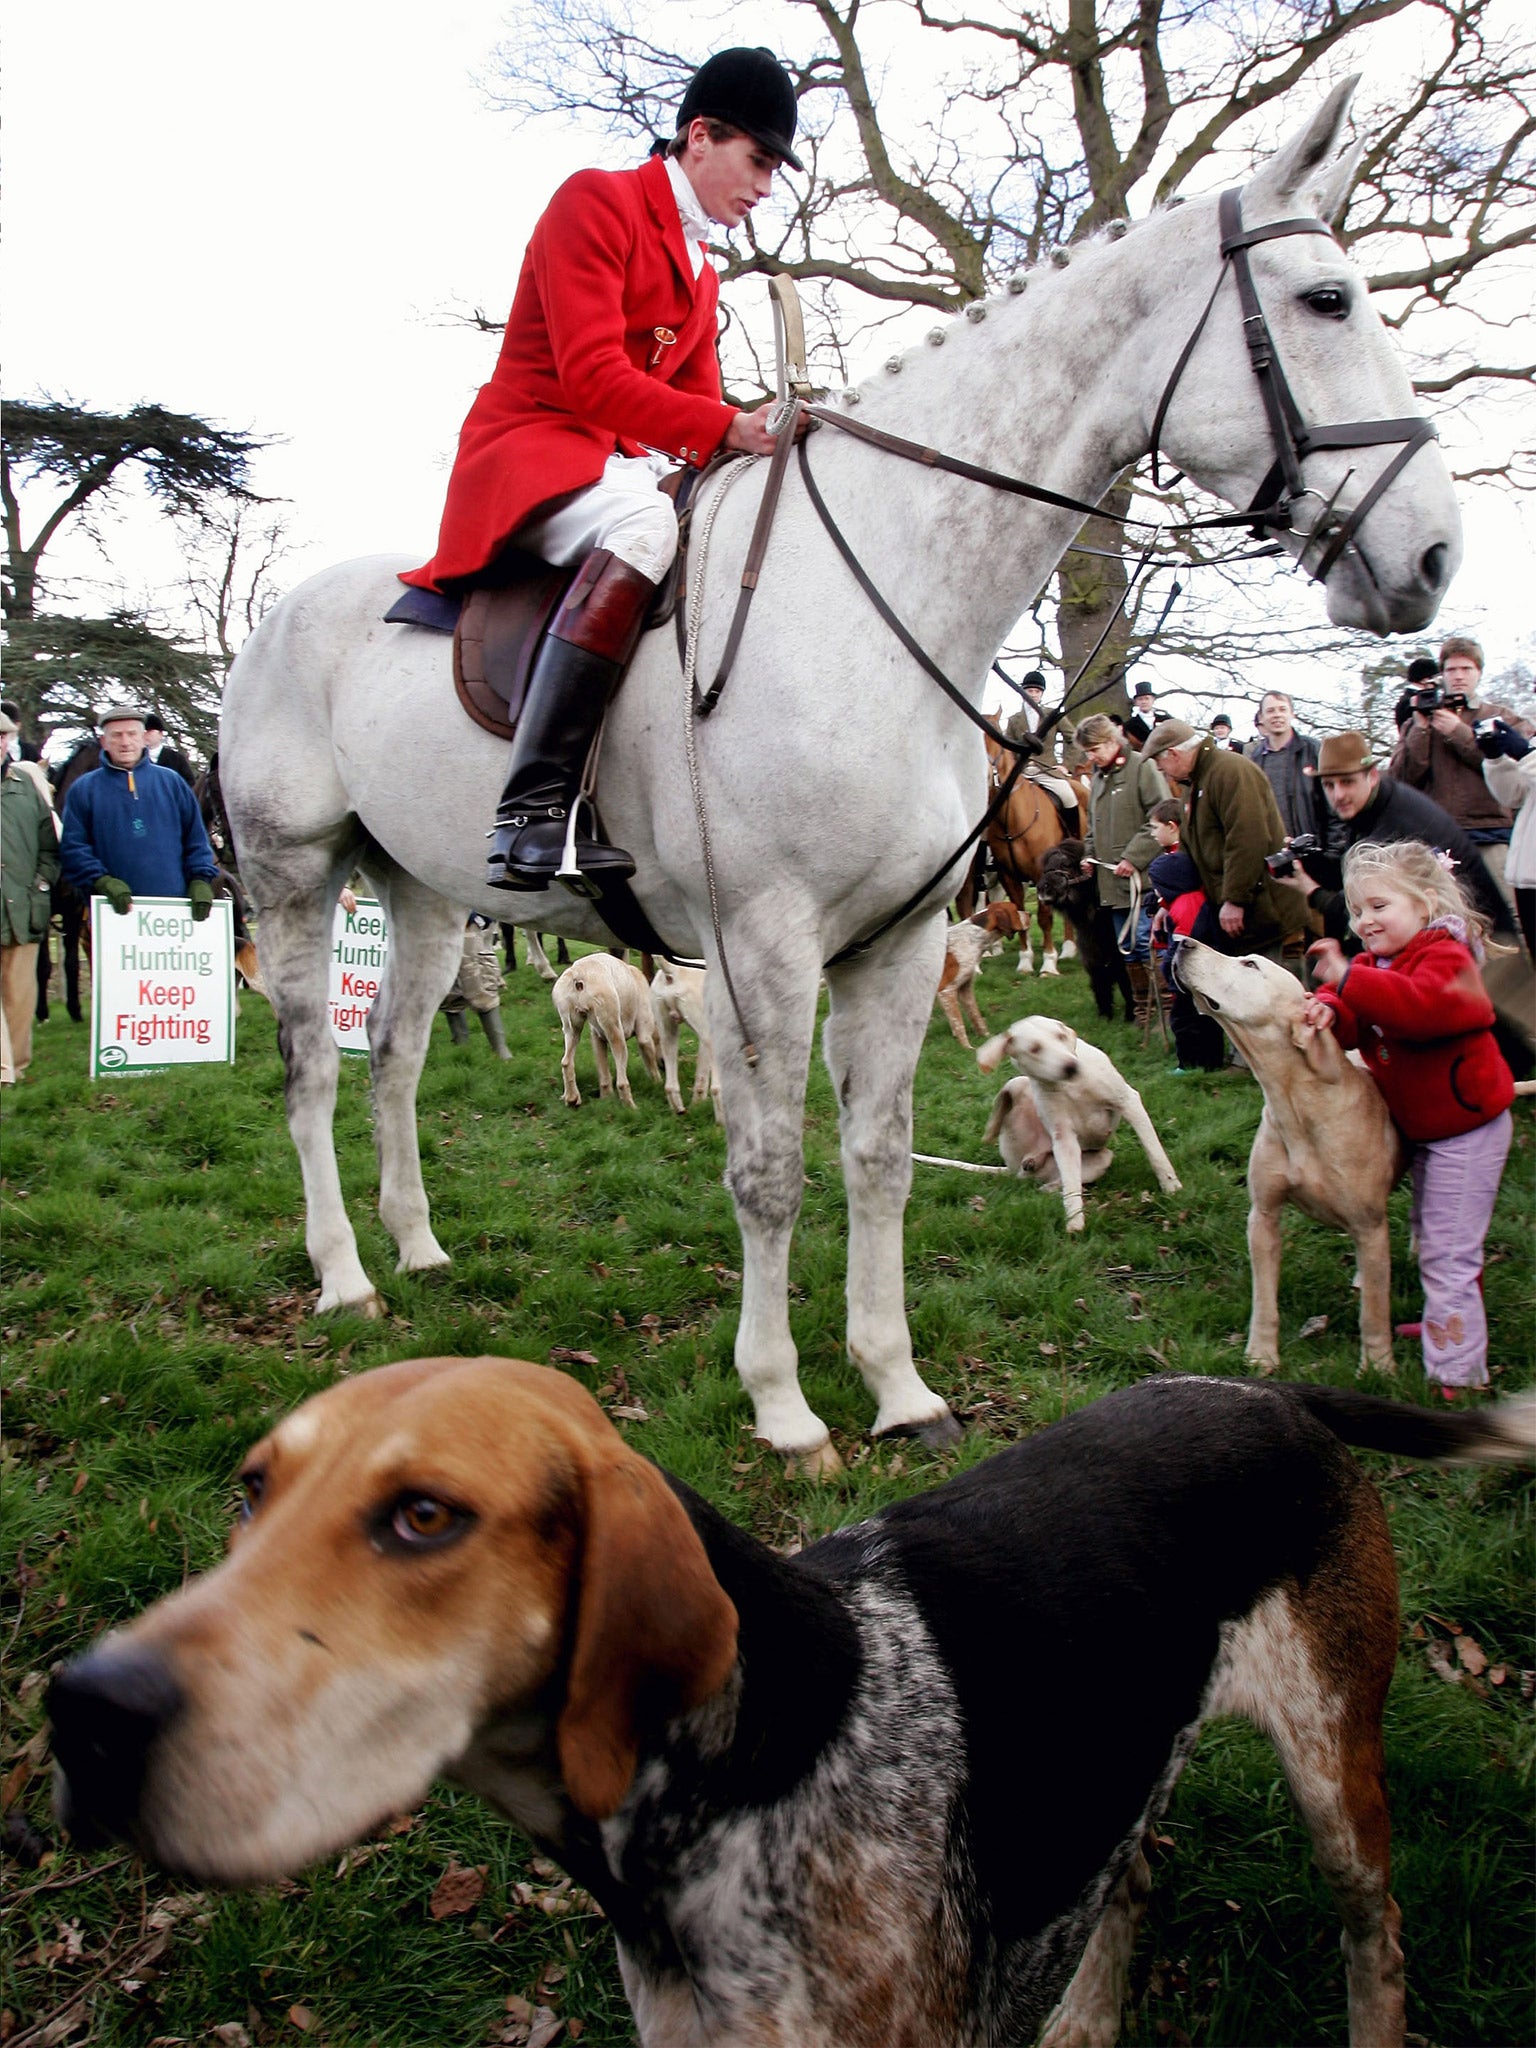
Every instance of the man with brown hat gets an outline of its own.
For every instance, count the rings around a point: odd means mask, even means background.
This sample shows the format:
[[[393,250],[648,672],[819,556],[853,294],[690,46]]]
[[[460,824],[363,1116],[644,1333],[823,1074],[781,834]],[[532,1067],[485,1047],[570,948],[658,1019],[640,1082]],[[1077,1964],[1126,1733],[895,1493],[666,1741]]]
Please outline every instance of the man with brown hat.
[[[1285,831],[1270,783],[1259,768],[1243,755],[1232,753],[1176,718],[1157,724],[1142,750],[1141,759],[1156,761],[1168,779],[1183,785],[1186,805],[1183,845],[1199,872],[1206,895],[1218,909],[1219,924],[1228,949],[1234,953],[1262,952],[1279,962],[1284,938],[1306,926],[1306,908],[1302,897],[1277,889],[1264,858],[1284,846]]]
[[[1446,811],[1418,791],[1379,770],[1366,735],[1351,731],[1332,735],[1322,741],[1316,772],[1330,809],[1343,824],[1348,846],[1364,841],[1389,843],[1415,839],[1451,856],[1459,878],[1471,892],[1497,932],[1514,938],[1516,929],[1511,912],[1473,841]],[[1313,912],[1321,915],[1325,933],[1342,941],[1350,936],[1348,908],[1342,892],[1325,888],[1298,866],[1293,875],[1276,878],[1287,894],[1308,901]]]

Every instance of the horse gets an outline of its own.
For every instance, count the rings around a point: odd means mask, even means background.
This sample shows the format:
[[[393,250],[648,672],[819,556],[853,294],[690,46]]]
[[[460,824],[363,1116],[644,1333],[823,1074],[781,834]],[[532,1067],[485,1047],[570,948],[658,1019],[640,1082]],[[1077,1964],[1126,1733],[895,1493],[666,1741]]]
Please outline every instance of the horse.
[[[703,959],[744,1273],[735,1359],[760,1438],[811,1474],[837,1469],[830,1433],[801,1390],[788,1312],[788,1258],[802,1195],[804,1098],[824,976],[831,1006],[822,1042],[838,1105],[848,1215],[847,1346],[874,1402],[873,1433],[951,1442],[959,1426],[915,1366],[904,1306],[903,1217],[911,1179],[913,1082],[944,955],[944,912],[986,801],[987,760],[973,720],[996,651],[1114,480],[1153,448],[1230,506],[1261,507],[1288,552],[1319,575],[1333,622],[1382,634],[1423,630],[1461,559],[1460,521],[1450,479],[1425,423],[1410,423],[1412,386],[1358,274],[1322,222],[1342,205],[1355,166],[1338,152],[1354,80],[1345,83],[1238,194],[1241,258],[1227,248],[1233,196],[1197,198],[1048,259],[827,405],[788,473],[732,679],[708,721],[695,717],[691,677],[669,631],[646,636],[608,715],[595,789],[608,830],[636,858],[635,893],[668,948]],[[319,1309],[380,1310],[344,1206],[332,1133],[338,1062],[326,1005],[326,948],[337,887],[359,863],[388,908],[392,956],[369,1021],[380,1213],[407,1272],[445,1265],[421,1177],[414,1101],[433,1016],[457,969],[465,909],[602,944],[611,939],[589,902],[563,885],[515,896],[485,886],[483,835],[504,776],[505,746],[457,716],[446,640],[383,618],[410,558],[384,556],[323,570],[269,611],[233,666],[224,701],[220,763],[243,875],[260,915],[264,973],[280,1021],[289,1127],[301,1161]],[[688,611],[701,679],[716,673],[766,475],[764,464],[732,463],[706,481],[695,502]],[[1277,417],[1245,344],[1239,294],[1258,290],[1293,407]],[[869,426],[943,452],[961,466],[905,460],[857,438]],[[851,559],[898,610],[901,635],[878,624]],[[980,483],[972,464],[1058,493],[1051,501]],[[1347,447],[1327,428],[1300,442],[1301,422],[1364,421]],[[831,543],[809,481],[841,529],[845,554]],[[431,749],[401,745],[401,733],[455,735]],[[953,694],[934,686],[939,654]]]
[[[1042,857],[1074,830],[1064,822],[1060,809],[1045,788],[1026,773],[1016,779],[1001,808],[987,828],[983,841],[1002,886],[1024,921],[1018,973],[1033,973],[1033,959],[1026,904],[1027,889],[1038,882]],[[1036,890],[1035,904],[1042,938],[1041,975],[1056,976],[1060,969],[1054,938],[1054,907]],[[984,742],[988,758],[988,789],[994,797],[1002,790],[1014,762],[1014,752],[987,736]],[[1078,799],[1079,835],[1088,819],[1088,789],[1081,780],[1062,771],[1062,779],[1070,783]]]

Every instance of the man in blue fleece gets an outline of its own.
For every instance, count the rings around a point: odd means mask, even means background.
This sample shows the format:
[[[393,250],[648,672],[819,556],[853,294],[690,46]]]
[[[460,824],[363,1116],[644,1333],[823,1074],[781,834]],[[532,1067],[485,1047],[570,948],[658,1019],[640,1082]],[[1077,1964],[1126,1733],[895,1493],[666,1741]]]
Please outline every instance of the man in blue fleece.
[[[112,705],[100,715],[101,765],[72,785],[66,800],[59,853],[63,878],[83,893],[104,895],[119,915],[127,913],[135,896],[188,897],[195,922],[209,916],[217,867],[192,789],[175,771],[157,766],[147,757],[144,712],[137,706]]]

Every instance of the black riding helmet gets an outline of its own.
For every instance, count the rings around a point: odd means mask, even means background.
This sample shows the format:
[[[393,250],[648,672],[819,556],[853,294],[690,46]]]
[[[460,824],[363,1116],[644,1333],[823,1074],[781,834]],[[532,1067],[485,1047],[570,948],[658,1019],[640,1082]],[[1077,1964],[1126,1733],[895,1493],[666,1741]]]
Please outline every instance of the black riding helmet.
[[[678,112],[677,129],[682,132],[694,118],[718,119],[746,134],[798,172],[804,168],[792,149],[797,125],[797,102],[790,77],[770,50],[761,46],[728,48],[707,60],[691,79]]]

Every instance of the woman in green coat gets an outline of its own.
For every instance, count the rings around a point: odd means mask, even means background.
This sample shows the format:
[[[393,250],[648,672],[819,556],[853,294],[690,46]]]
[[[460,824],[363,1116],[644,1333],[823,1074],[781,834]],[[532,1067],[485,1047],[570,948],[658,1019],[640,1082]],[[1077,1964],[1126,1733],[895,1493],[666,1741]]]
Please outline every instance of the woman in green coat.
[[[52,807],[24,766],[8,761],[0,778],[0,1084],[14,1084],[30,1064],[32,1025],[36,999],[36,965],[38,945],[47,935],[53,884],[59,873],[58,837]],[[0,737],[8,738],[9,717],[0,716]]]

